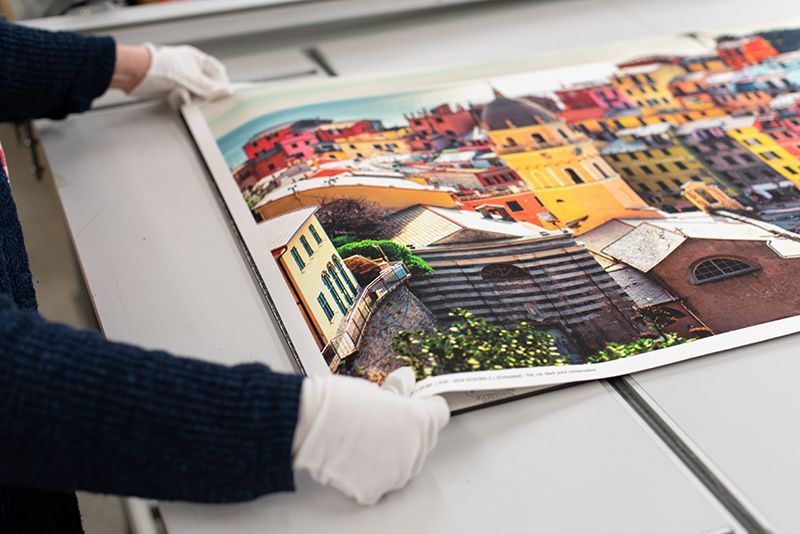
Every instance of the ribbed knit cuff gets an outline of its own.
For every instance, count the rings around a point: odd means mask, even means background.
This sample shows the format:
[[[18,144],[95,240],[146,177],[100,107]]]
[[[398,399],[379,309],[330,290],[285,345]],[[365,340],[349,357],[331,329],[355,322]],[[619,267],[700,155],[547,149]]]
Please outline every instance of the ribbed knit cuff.
[[[109,88],[116,63],[116,44],[113,38],[107,37],[80,36],[85,51],[84,60],[72,92],[74,96],[77,107],[74,111],[79,112],[89,109],[93,100],[104,93]]]
[[[291,491],[295,490],[292,463],[292,445],[297,422],[303,376],[270,372],[262,366],[255,364],[244,364],[236,367],[251,372],[253,378],[247,386],[253,402],[253,416],[257,427],[265,429],[263,458],[268,462],[264,469],[256,471],[265,474],[259,494],[280,491]]]

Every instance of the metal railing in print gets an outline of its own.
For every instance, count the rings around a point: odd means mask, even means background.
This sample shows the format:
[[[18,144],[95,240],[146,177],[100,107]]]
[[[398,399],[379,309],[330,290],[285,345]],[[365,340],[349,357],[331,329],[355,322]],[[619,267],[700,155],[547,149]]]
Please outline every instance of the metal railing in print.
[[[331,370],[335,371],[344,358],[354,353],[359,349],[365,330],[374,311],[382,300],[411,276],[407,267],[401,262],[391,262],[383,269],[378,277],[369,284],[360,292],[351,308],[343,320],[335,337],[330,340],[323,350],[323,355]]]

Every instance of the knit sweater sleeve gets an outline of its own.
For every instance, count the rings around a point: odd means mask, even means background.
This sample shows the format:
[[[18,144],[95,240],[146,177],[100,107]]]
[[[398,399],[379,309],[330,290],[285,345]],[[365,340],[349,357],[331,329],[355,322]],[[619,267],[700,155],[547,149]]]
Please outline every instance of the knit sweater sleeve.
[[[21,121],[36,118],[63,118],[69,113],[85,111],[90,107],[92,100],[104,93],[110,84],[116,60],[116,45],[112,38],[87,36],[66,32],[49,32],[7,23],[0,23],[0,121]]]
[[[228,502],[248,500],[267,493],[293,489],[291,450],[302,377],[276,373],[257,363],[228,367],[107,341],[98,334],[49,323],[33,311],[21,311],[5,296],[0,294],[0,484],[63,490],[81,490],[158,499],[203,502]]]

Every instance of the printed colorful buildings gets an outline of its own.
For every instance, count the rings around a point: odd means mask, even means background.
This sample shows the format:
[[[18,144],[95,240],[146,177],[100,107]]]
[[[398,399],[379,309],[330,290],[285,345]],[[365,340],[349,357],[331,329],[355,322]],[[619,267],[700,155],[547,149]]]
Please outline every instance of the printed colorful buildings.
[[[612,85],[606,82],[590,82],[583,84],[577,84],[557,90],[556,94],[567,110],[574,110],[592,108],[600,108],[604,110],[619,109],[631,109],[635,106]]]
[[[778,55],[777,51],[765,38],[758,36],[753,36],[748,38],[723,41],[717,45],[717,51],[722,61],[732,70],[739,70],[748,65],[752,65],[758,63],[766,58]]]
[[[354,120],[352,121],[332,121],[321,124],[317,127],[317,136],[320,142],[335,142],[338,138],[343,138],[382,131],[384,128],[380,121],[374,120]]]
[[[570,120],[569,125],[593,139],[611,142],[616,139],[616,132],[626,129],[670,122],[680,124],[710,118],[718,117],[726,115],[725,109],[712,107],[707,109],[684,109],[671,112],[653,113],[643,116],[637,109],[629,112],[622,112],[599,118],[590,118]]]
[[[709,72],[703,71],[696,71],[673,78],[669,83],[669,90],[675,97],[680,106],[685,109],[696,110],[705,110],[717,107],[717,103],[709,92],[706,81],[709,76]]]
[[[654,56],[618,64],[619,71],[612,77],[611,82],[614,87],[645,114],[654,113],[679,109],[680,106],[669,89],[669,83],[676,77],[685,73],[685,69],[681,65],[681,61],[679,57]]]
[[[390,130],[385,130],[378,132],[374,132],[364,133],[347,137],[336,138],[336,141],[340,149],[345,155],[347,159],[369,158],[375,155],[386,153],[407,153],[411,151],[406,139],[409,130],[402,128]]]
[[[495,99],[483,108],[482,121],[495,146],[495,152],[527,183],[554,218],[554,227],[570,227],[579,232],[588,230],[612,218],[623,216],[647,216],[648,206],[608,165],[600,155],[593,141],[572,129],[550,112],[529,102],[510,99],[495,91]]]
[[[461,106],[452,107],[448,104],[443,104],[430,110],[425,110],[415,113],[406,114],[405,117],[412,131],[417,135],[423,137],[428,137],[439,135],[452,138],[464,136],[470,133],[478,124],[471,111]]]
[[[681,58],[680,63],[683,68],[688,72],[705,72],[709,73],[720,72],[727,70],[727,66],[717,54],[711,54],[713,55],[696,56],[692,56]]]
[[[744,196],[739,198],[745,201],[759,201],[755,197],[759,195],[765,198],[772,198],[767,192],[780,189],[785,178],[759,158],[750,150],[727,134],[727,130],[752,124],[752,117],[724,117],[686,123],[675,129],[675,135],[719,176],[739,190]]]
[[[602,155],[621,176],[632,187],[653,206],[670,211],[678,211],[692,208],[692,204],[682,198],[682,186],[691,181],[699,181],[722,188],[727,195],[736,196],[739,192],[714,173],[672,134],[673,123],[665,123],[631,129],[618,132],[619,138],[602,149]]]
[[[793,114],[785,116],[779,113],[770,113],[770,114],[762,116],[757,120],[756,125],[759,129],[771,137],[778,144],[785,149],[795,157],[800,157],[800,116]]]
[[[418,174],[427,184],[442,186],[447,186],[462,190],[489,190],[508,187],[521,182],[521,178],[510,168],[504,167],[474,168],[441,168],[421,169]]]
[[[768,108],[773,96],[767,91],[748,81],[737,81],[737,76],[731,73],[720,73],[708,77],[705,81],[708,87],[706,92],[711,98],[715,106],[733,115],[752,114],[764,113]]]
[[[458,197],[458,204],[464,209],[500,217],[509,220],[540,225],[552,223],[551,215],[539,200],[534,192],[528,191],[519,191],[500,193],[496,192],[484,193],[476,193],[471,195]]]
[[[305,120],[282,124],[261,132],[250,138],[243,148],[248,160],[256,159],[260,155],[279,148],[287,155],[294,157],[308,157],[313,154],[312,145],[319,141],[315,131],[322,122],[315,120]]]
[[[750,125],[740,124],[735,128],[727,130],[728,135],[750,151],[764,163],[786,179],[792,182],[795,186],[800,187],[800,161],[790,152],[779,144],[769,135],[758,129],[754,123],[754,119],[750,118]]]

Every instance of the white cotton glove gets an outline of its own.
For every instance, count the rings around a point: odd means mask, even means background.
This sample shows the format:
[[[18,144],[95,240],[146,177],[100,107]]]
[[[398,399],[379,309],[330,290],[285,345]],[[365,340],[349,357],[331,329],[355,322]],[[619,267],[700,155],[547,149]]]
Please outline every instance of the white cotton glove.
[[[129,94],[140,99],[165,98],[175,92],[185,91],[203,100],[211,100],[231,94],[231,88],[225,67],[216,59],[191,46],[171,46],[156,48],[152,43],[144,43],[151,55],[150,66],[144,78]]]
[[[364,505],[373,505],[386,493],[403,487],[420,472],[426,457],[436,444],[439,431],[448,423],[450,415],[446,401],[441,397],[409,398],[415,382],[414,371],[406,366],[391,373],[382,387],[363,379],[341,376],[312,377],[304,380],[301,392],[299,416],[293,444],[294,469],[308,471],[313,479],[319,483],[331,486]]]

